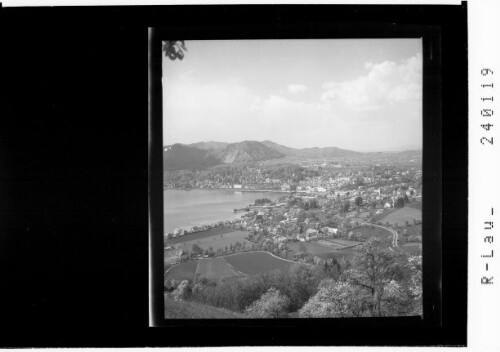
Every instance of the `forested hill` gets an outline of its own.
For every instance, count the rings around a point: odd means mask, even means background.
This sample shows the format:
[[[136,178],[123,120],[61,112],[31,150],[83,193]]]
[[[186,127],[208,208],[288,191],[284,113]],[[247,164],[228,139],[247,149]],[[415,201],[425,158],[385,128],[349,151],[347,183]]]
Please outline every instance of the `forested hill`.
[[[233,143],[229,144],[216,142],[202,142],[189,145],[175,144],[164,148],[164,164],[165,170],[196,169],[204,169],[211,166],[225,163],[248,162],[253,162],[269,160],[284,157],[285,155],[269,147],[262,143],[253,141],[245,141],[238,143]]]
[[[175,143],[174,145],[168,146],[164,148],[163,158],[164,170],[169,171],[188,169],[203,169],[220,164],[220,160],[209,154],[208,151]]]
[[[246,141],[235,143],[229,143],[212,141],[189,144],[176,144],[164,147],[164,168],[169,171],[187,169],[204,169],[221,164],[258,162],[263,161],[288,157],[301,158],[346,158],[354,157],[375,158],[386,157],[389,159],[397,159],[413,157],[421,157],[423,151],[419,150],[396,152],[375,152],[365,153],[333,147],[313,148],[307,148],[299,149],[287,147],[268,140],[262,142],[254,141]]]

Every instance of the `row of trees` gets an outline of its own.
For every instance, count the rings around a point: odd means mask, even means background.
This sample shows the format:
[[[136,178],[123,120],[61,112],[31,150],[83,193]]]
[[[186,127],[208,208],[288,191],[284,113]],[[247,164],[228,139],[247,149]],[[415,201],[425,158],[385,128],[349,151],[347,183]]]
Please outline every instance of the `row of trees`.
[[[211,247],[203,249],[196,244],[193,244],[190,249],[186,254],[190,258],[200,255],[205,255],[209,257],[212,257],[220,255],[225,255],[233,253],[242,252],[240,251],[258,250],[259,246],[255,244],[249,244],[245,241],[239,242],[241,241],[236,241],[235,244],[231,243],[227,246],[223,247],[219,247],[215,249]]]
[[[273,202],[270,199],[266,198],[260,198],[262,199],[257,199],[255,200],[255,204],[258,205],[270,204]]]
[[[287,203],[289,207],[297,206],[298,208],[306,210],[319,208],[319,205],[316,199],[309,200],[305,201],[298,197],[292,197],[288,199]]]

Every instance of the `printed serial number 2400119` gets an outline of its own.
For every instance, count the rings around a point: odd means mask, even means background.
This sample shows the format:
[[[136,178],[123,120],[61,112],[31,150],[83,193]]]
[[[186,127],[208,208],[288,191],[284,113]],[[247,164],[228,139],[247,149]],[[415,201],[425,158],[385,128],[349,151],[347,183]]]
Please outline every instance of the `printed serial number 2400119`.
[[[492,105],[494,101],[494,96],[493,92],[494,84],[492,80],[493,70],[484,67],[481,71],[481,75],[484,77],[488,77],[489,81],[481,84],[481,88],[485,89],[484,94],[485,96],[481,97],[483,104],[481,111],[481,117],[491,118],[494,114],[494,110]],[[483,145],[493,145],[493,136],[482,136],[479,142]],[[490,132],[493,125],[487,120],[481,124],[481,127]]]

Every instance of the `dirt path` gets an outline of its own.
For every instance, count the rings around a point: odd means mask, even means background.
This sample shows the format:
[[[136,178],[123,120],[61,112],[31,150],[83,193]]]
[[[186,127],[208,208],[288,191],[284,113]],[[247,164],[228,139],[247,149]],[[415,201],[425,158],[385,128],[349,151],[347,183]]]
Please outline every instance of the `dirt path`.
[[[370,223],[363,223],[366,225],[371,225],[384,229],[388,231],[393,235],[391,243],[392,247],[399,248],[398,241],[398,235],[397,231],[391,228],[386,227],[381,225]]]

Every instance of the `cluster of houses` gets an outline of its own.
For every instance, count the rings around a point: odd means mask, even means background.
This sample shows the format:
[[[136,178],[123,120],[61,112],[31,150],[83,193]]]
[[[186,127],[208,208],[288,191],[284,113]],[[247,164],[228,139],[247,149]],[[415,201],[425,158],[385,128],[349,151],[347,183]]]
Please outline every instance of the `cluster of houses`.
[[[299,198],[305,202],[314,200],[324,212],[334,213],[341,230],[347,224],[368,222],[372,216],[381,214],[396,206],[397,199],[406,196],[409,201],[421,200],[421,189],[400,184],[375,188],[371,187],[360,187],[348,190],[335,190],[326,194],[319,188],[310,192],[298,192],[287,197]],[[301,225],[306,229],[300,233],[296,232],[297,216],[301,209],[296,206],[289,206],[286,201],[276,202],[272,204],[260,206],[254,206],[239,219],[218,222],[201,226],[195,226],[189,229],[176,229],[167,235],[167,238],[174,238],[219,227],[230,226],[244,230],[267,234],[274,243],[282,243],[288,241],[310,241],[322,236],[334,236],[338,234],[339,228],[321,226],[317,221],[306,218]],[[341,213],[339,208],[346,201],[350,202],[351,206],[349,211]],[[362,197],[362,205],[354,206],[358,197]]]
[[[421,180],[422,174],[419,168],[411,168],[404,170],[392,169],[376,173],[362,172],[342,167],[316,177],[311,177],[296,183],[291,180],[263,177],[257,169],[251,169],[246,176],[240,179],[240,183],[229,183],[222,179],[210,180],[197,180],[197,186],[204,188],[265,189],[292,192],[272,204],[252,207],[238,219],[218,222],[201,226],[195,226],[189,229],[176,229],[171,233],[167,234],[167,238],[173,238],[220,227],[231,227],[247,231],[254,234],[259,234],[258,238],[263,241],[272,243],[278,247],[282,247],[286,241],[313,241],[319,238],[337,237],[341,236],[352,239],[357,239],[357,233],[350,230],[368,221],[375,215],[380,215],[397,206],[398,199],[403,198],[407,201],[420,201],[422,196]],[[302,204],[314,201],[318,206],[314,212],[335,221],[330,222],[321,220],[314,216],[304,218],[303,209],[288,200],[300,198]],[[347,211],[341,208],[347,201],[350,205]],[[187,253],[178,252],[176,255],[180,258]],[[357,200],[361,196],[362,204]],[[172,246],[169,250],[176,250]]]
[[[307,242],[319,238],[321,234],[324,237],[333,237],[338,234],[338,228],[327,227],[323,227],[319,230],[312,228],[307,229],[306,231],[301,234],[297,234],[296,239],[302,242]]]
[[[206,175],[202,173],[197,174],[191,185],[195,188],[257,190],[269,190],[289,192],[297,192],[309,194],[343,196],[347,191],[354,195],[353,191],[363,191],[364,196],[377,200],[388,195],[387,187],[393,191],[395,186],[407,184],[408,179],[412,179],[417,185],[422,177],[422,169],[415,167],[404,169],[393,167],[384,171],[364,170],[356,171],[347,167],[338,169],[335,164],[327,167],[317,169],[321,171],[319,176],[307,178],[298,182],[288,179],[273,178],[263,176],[260,167],[248,167],[243,171],[239,171],[233,176],[218,176],[217,171],[207,171]],[[406,196],[418,197],[421,192],[417,189],[406,189]],[[175,188],[173,182],[165,181],[165,188]],[[401,194],[393,194],[394,197],[405,196]]]

